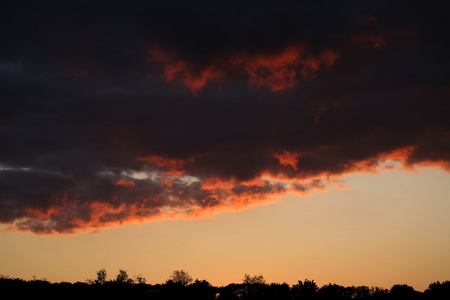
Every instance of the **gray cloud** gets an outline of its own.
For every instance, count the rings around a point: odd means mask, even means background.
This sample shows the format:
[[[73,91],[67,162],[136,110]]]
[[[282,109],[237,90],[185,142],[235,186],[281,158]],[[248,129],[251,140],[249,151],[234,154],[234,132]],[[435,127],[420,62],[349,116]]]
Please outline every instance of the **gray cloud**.
[[[0,90],[0,221],[17,229],[43,233],[66,233],[167,217],[196,216],[228,209],[240,209],[293,190],[304,192],[326,185],[320,179],[358,171],[372,170],[390,158],[411,165],[427,163],[449,170],[450,154],[449,43],[444,2],[397,4],[346,4],[331,2],[305,4],[264,1],[240,3],[232,1],[221,5],[204,3],[194,6],[156,1],[135,1],[131,3],[78,1],[57,2],[15,1],[1,11]],[[281,153],[294,154],[280,158]]]

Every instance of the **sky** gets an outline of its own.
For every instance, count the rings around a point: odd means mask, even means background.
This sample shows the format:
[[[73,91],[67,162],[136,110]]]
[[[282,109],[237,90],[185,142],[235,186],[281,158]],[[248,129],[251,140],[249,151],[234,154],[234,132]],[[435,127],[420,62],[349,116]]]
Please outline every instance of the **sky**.
[[[150,283],[163,283],[176,268],[217,285],[240,282],[245,274],[263,274],[268,281],[293,283],[308,278],[322,284],[391,286],[402,282],[424,291],[430,282],[449,280],[450,193],[450,70],[448,21],[444,1],[403,3],[350,1],[341,2],[241,1],[212,2],[152,1],[15,1],[0,12],[0,104],[0,274],[30,279],[33,275],[55,281],[83,281],[104,267],[111,278],[121,268],[145,276]]]

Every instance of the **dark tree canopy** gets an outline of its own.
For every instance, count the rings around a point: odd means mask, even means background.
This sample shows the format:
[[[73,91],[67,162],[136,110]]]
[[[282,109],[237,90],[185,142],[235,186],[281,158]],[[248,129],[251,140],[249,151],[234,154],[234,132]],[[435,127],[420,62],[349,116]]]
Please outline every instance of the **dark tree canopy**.
[[[12,295],[17,299],[33,299],[43,297],[47,299],[110,299],[181,300],[298,300],[399,300],[407,299],[412,300],[445,300],[450,299],[450,281],[430,283],[427,289],[423,292],[417,291],[411,286],[404,284],[397,284],[388,289],[379,287],[357,286],[347,286],[331,283],[319,287],[314,280],[299,281],[291,286],[286,283],[267,283],[262,275],[245,275],[242,283],[233,283],[226,286],[216,287],[206,280],[193,280],[190,274],[183,270],[175,270],[168,281],[162,284],[148,284],[143,276],[137,276],[136,280],[131,279],[126,270],[120,269],[115,279],[107,280],[105,268],[96,272],[96,279],[73,283],[67,282],[52,283],[45,279],[34,278],[29,281],[18,278],[12,278],[5,276],[0,276],[0,289],[4,295]]]

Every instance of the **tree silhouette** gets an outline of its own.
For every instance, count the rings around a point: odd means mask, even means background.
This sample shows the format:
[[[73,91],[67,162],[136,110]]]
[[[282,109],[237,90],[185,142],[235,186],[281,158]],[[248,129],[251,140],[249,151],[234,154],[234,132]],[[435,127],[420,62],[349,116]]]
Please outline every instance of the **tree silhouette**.
[[[265,297],[266,289],[266,282],[263,276],[261,275],[257,275],[251,276],[247,274],[244,275],[243,283],[244,287],[243,289],[239,291],[241,298],[245,300],[262,299]]]
[[[204,280],[200,281],[201,280],[196,279],[192,284],[187,287],[187,294],[185,298],[188,299],[203,300],[216,299],[217,289],[211,285],[208,281]]]
[[[397,299],[418,299],[420,294],[416,290],[415,292],[414,288],[405,284],[401,284],[403,285],[394,285],[391,289],[389,293],[390,298]]]
[[[120,269],[119,272],[116,277],[116,282],[120,284],[132,284],[133,282],[133,281],[129,276],[126,270]]]
[[[52,283],[45,279],[38,279],[34,277],[29,281],[0,275],[0,290],[3,296],[11,295],[18,299],[38,299],[44,297],[49,300],[56,299],[136,299],[163,300],[167,299],[188,300],[298,300],[393,300],[445,300],[450,299],[450,281],[431,283],[425,292],[420,292],[405,284],[392,286],[390,290],[378,287],[356,286],[347,287],[330,283],[319,288],[314,281],[306,279],[291,286],[285,283],[272,283],[268,284],[262,275],[245,275],[242,283],[233,283],[226,286],[218,287],[211,285],[208,281],[195,279],[195,283],[187,272],[181,270],[174,271],[170,278],[163,284],[147,284],[142,276],[137,276],[136,280],[130,279],[126,270],[121,269],[114,280],[106,280],[106,272],[104,268],[96,272],[97,278],[88,282],[90,283],[80,282],[72,283],[68,282]]]
[[[280,283],[271,283],[267,290],[267,299],[288,300],[292,299],[291,298],[291,293],[290,286],[286,283],[278,284]]]
[[[193,282],[193,278],[189,275],[189,273],[183,270],[175,270],[170,277],[169,280],[176,284],[180,284],[184,286],[186,286],[191,283]]]
[[[358,286],[356,287],[352,287],[352,298],[359,299],[368,299],[371,295],[371,290],[369,287],[365,286]]]
[[[136,282],[139,284],[145,284],[146,282],[146,280],[143,276],[139,275],[136,277]]]
[[[100,270],[96,273],[97,277],[95,281],[94,282],[94,283],[102,285],[106,282],[107,274],[105,269],[102,269]]]
[[[242,284],[233,284],[233,283],[223,287],[222,287],[218,289],[218,294],[216,299],[221,300],[238,300],[240,299],[239,295],[240,296],[239,292],[241,289]]]
[[[246,284],[265,284],[266,282],[262,274],[258,275],[251,276],[247,274],[244,275],[243,283]]]
[[[304,282],[300,281],[295,285],[294,284],[292,288],[293,298],[296,299],[312,299],[316,297],[316,294],[318,290],[318,287],[316,283],[312,280],[305,279],[305,281]]]
[[[379,287],[371,287],[370,292],[371,299],[387,299],[389,292],[389,290]]]
[[[427,290],[425,291],[425,295],[430,299],[440,299],[438,300],[450,299],[450,281],[441,282],[437,281],[430,284]]]
[[[327,299],[337,299],[335,300],[342,299],[350,299],[352,295],[352,289],[350,288],[335,284],[330,283],[321,287],[318,291],[318,295],[322,298]]]

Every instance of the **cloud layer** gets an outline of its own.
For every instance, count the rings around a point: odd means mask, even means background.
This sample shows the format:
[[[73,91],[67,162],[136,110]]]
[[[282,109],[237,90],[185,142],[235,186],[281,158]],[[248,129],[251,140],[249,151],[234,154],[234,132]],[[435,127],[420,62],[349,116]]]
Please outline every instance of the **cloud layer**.
[[[341,3],[302,4],[266,1],[190,5],[170,2],[135,1],[127,4],[112,1],[22,2],[17,0],[2,12],[0,63],[1,95],[0,128],[0,221],[11,229],[43,233],[72,233],[83,230],[170,218],[197,218],[267,203],[289,192],[305,194],[314,189],[323,189],[329,184],[341,184],[338,177],[353,172],[371,172],[397,161],[408,169],[418,165],[431,165],[450,170],[450,79],[448,71],[450,66],[447,18],[439,2],[405,5],[376,3],[369,6],[356,2],[348,6]]]

